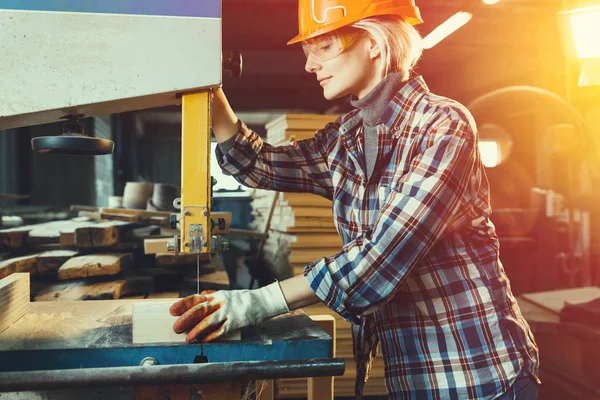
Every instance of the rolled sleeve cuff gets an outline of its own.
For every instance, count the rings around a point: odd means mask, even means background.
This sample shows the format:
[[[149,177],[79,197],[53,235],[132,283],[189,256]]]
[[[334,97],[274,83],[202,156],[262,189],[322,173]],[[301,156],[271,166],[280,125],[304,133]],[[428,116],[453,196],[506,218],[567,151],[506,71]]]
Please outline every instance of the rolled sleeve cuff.
[[[252,165],[263,147],[263,142],[257,134],[251,130],[240,120],[238,132],[233,137],[217,146],[216,151],[216,157],[220,167],[225,172],[230,175],[238,175],[244,173],[245,170]]]
[[[309,286],[327,307],[336,312],[343,318],[350,322],[356,322],[357,316],[345,307],[345,301],[347,297],[346,293],[335,284],[332,279],[327,267],[327,259],[324,258],[305,266],[304,272],[304,276]]]

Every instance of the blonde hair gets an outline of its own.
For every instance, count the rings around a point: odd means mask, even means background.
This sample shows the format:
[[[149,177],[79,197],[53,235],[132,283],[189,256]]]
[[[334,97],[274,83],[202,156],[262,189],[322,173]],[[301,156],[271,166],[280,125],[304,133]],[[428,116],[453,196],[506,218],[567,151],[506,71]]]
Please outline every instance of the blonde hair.
[[[411,71],[423,53],[422,38],[416,29],[411,25],[402,20],[401,16],[391,15],[386,15],[366,18],[351,25],[353,27],[367,31],[372,37],[380,49],[383,61],[383,68],[384,76],[392,72],[400,72],[402,76],[402,80],[408,80]]]

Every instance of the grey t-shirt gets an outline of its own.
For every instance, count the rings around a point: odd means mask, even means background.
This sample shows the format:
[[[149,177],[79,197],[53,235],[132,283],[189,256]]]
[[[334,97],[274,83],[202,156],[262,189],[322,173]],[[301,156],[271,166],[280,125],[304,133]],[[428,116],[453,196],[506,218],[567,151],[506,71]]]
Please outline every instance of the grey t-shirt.
[[[378,151],[378,147],[377,126],[379,119],[395,95],[404,84],[400,73],[390,73],[383,78],[368,94],[361,99],[353,97],[351,100],[351,105],[358,109],[363,120],[364,136],[364,149],[368,178],[370,178],[374,170]]]

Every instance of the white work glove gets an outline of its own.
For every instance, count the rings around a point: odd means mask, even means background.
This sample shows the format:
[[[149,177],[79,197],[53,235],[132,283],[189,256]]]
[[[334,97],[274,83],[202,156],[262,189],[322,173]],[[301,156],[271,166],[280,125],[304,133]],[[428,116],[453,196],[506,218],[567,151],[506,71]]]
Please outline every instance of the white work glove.
[[[189,296],[172,305],[170,309],[171,315],[180,316],[176,321],[173,328],[176,333],[189,332],[186,337],[187,343],[208,342],[243,327],[256,325],[267,319],[290,311],[289,310],[278,281],[262,288],[251,290],[240,290],[204,291],[199,295]]]

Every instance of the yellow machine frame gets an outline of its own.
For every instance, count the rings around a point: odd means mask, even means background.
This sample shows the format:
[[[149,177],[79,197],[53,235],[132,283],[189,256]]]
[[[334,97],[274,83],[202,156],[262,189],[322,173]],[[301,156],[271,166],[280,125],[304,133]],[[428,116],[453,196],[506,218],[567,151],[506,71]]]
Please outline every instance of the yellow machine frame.
[[[211,251],[211,235],[212,225],[210,214],[212,180],[210,170],[210,91],[182,95],[182,145],[181,150],[182,158],[181,171],[182,175],[181,179],[182,185],[180,217],[179,222],[180,230],[179,251],[183,253],[205,253]]]

